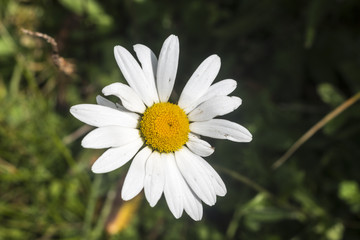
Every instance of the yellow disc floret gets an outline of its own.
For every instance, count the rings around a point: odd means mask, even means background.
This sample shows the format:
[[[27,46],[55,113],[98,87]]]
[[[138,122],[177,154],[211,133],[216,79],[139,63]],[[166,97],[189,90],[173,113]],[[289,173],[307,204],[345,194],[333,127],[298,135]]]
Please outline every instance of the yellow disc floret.
[[[185,113],[178,105],[166,102],[167,103],[157,103],[152,106],[146,110],[141,120],[140,125],[140,129],[143,136],[147,145],[160,152],[173,152],[179,150],[188,140],[188,135],[190,131],[189,126],[189,121]]]

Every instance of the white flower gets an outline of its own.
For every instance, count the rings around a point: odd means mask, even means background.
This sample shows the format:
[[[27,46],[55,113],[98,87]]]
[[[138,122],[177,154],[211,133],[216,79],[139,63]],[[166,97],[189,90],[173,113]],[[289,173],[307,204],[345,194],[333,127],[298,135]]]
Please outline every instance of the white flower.
[[[214,118],[232,112],[240,106],[241,98],[228,96],[236,87],[236,81],[231,79],[223,80],[211,85],[219,72],[220,66],[220,59],[217,55],[213,55],[204,60],[188,81],[181,94],[177,104],[168,102],[173,88],[177,71],[179,54],[179,42],[177,36],[171,35],[164,41],[158,61],[152,51],[146,46],[138,44],[133,47],[141,66],[125,48],[117,46],[113,49],[117,63],[129,85],[118,83],[114,83],[104,88],[102,93],[106,96],[111,95],[117,96],[121,100],[121,104],[115,104],[100,96],[96,97],[98,105],[92,104],[82,104],[71,107],[70,111],[76,118],[85,123],[97,127],[83,138],[82,147],[95,149],[108,148],[97,160],[92,167],[93,173],[104,173],[112,171],[126,164],[129,160],[133,159],[122,188],[122,199],[127,200],[132,199],[144,189],[146,198],[151,206],[155,206],[163,192],[170,210],[176,218],[181,217],[184,209],[191,218],[197,221],[201,219],[203,211],[201,201],[210,206],[215,204],[217,195],[223,197],[226,193],[225,184],[213,168],[202,158],[210,155],[215,151],[208,142],[201,139],[199,135],[220,139],[226,139],[237,142],[248,142],[252,140],[252,136],[247,129],[236,123],[227,120]]]

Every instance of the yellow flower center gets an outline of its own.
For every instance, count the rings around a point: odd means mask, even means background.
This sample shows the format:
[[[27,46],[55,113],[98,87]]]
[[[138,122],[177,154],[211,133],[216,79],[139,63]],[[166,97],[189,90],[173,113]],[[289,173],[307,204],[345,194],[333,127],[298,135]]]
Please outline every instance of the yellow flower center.
[[[166,102],[167,103],[157,103],[147,109],[144,114],[141,120],[140,125],[140,129],[143,136],[145,140],[147,145],[160,152],[165,152],[167,153],[176,151],[180,149],[188,140],[188,135],[190,131],[189,126],[189,121],[185,113],[178,105]]]

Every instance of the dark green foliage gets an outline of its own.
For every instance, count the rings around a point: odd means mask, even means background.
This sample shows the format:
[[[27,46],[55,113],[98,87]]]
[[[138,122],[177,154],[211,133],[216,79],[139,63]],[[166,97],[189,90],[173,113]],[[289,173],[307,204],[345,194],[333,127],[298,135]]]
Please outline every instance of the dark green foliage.
[[[273,170],[272,165],[303,134],[329,112],[360,91],[360,1],[354,0],[339,1],[229,0],[187,0],[183,1],[117,0],[59,0],[55,1],[35,0],[0,0],[0,239],[248,239],[283,240],[317,239],[332,240],[360,238],[360,102],[356,103],[330,122],[310,139],[280,168]],[[206,160],[216,165],[228,188],[228,194],[211,207],[204,206],[204,216],[202,222],[193,222],[186,214],[179,220],[174,219],[163,198],[154,209],[144,199],[126,229],[116,235],[108,235],[105,230],[108,215],[117,209],[111,207],[129,165],[111,173],[95,176],[90,170],[91,164],[103,151],[81,149],[80,138],[72,134],[83,125],[69,114],[69,106],[81,103],[93,103],[103,87],[117,81],[124,81],[113,57],[113,46],[121,45],[131,50],[133,44],[142,43],[159,53],[163,40],[171,33],[178,35],[180,40],[180,60],[175,89],[177,95],[197,66],[208,56],[216,52],[222,59],[222,67],[217,80],[234,77],[238,82],[238,87],[234,94],[243,98],[243,105],[227,118],[244,125],[253,133],[254,139],[248,144],[209,140],[216,149],[215,153]],[[55,37],[60,54],[71,67],[67,74],[56,66],[51,58],[52,48],[45,40],[22,33],[20,27]]]

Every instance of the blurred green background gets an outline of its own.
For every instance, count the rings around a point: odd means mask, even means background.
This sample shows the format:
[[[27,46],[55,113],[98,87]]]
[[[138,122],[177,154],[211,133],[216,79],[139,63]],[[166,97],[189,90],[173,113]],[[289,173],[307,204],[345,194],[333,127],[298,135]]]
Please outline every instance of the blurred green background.
[[[309,139],[282,165],[275,170],[272,166],[304,133],[328,114],[360,91],[360,0],[258,0],[186,0],[182,1],[148,0],[0,0],[0,239],[255,239],[278,240],[322,239],[327,240],[360,239],[360,105],[357,101],[330,121]],[[129,164],[109,174],[95,175],[89,170],[92,162],[101,154],[101,150],[83,149],[80,144],[82,136],[90,129],[69,114],[69,106],[81,103],[95,103],[95,98],[104,86],[117,81],[124,81],[113,57],[113,47],[119,44],[132,51],[132,44],[142,43],[150,47],[157,55],[165,38],[172,33],[178,35],[180,40],[180,60],[175,89],[177,94],[203,59],[215,52],[222,58],[222,66],[217,80],[234,77],[239,83],[234,94],[243,98],[243,106],[226,117],[247,127],[254,134],[254,140],[248,144],[209,140],[216,149],[215,153],[206,159],[216,167],[228,187],[228,195],[219,199],[214,207],[204,206],[203,221],[194,222],[185,213],[179,221],[173,218],[163,197],[155,208],[151,208],[142,196],[124,204],[118,195]],[[53,48],[45,39],[22,32],[22,28],[55,37],[61,58],[54,60]]]

